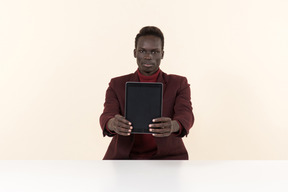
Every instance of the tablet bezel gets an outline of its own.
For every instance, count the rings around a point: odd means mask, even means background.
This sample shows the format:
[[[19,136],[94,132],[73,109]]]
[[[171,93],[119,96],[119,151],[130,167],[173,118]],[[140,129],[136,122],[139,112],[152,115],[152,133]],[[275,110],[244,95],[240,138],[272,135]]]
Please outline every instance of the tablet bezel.
[[[162,116],[163,104],[163,84],[160,82],[152,82],[154,83],[148,82],[126,82],[125,89],[125,118],[130,121],[129,118],[130,117],[127,117],[127,96],[128,98],[131,90],[130,88],[133,87],[139,87],[137,88],[146,87],[144,88],[151,87],[161,89],[156,91],[160,92],[159,98],[160,102],[160,117]],[[152,134],[152,132],[149,132],[149,128],[147,124],[147,127],[143,128],[135,127],[134,126],[131,133],[134,134]],[[153,116],[149,124],[152,123],[152,119],[159,117]],[[128,116],[129,116],[130,111],[129,113],[128,111]],[[132,124],[133,127],[133,122],[131,122]]]

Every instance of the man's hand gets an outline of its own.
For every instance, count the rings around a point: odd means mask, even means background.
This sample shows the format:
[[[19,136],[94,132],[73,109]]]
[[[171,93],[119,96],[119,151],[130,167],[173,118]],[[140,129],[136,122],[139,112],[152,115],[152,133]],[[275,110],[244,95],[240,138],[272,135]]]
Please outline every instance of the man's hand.
[[[126,118],[122,116],[118,114],[116,115],[108,121],[107,126],[108,129],[115,132],[120,135],[124,136],[128,136],[130,135],[133,128],[131,125],[131,124],[132,123],[125,119]]]
[[[167,117],[161,117],[152,120],[154,124],[150,124],[149,127],[149,131],[152,132],[153,132],[153,136],[158,137],[166,137],[170,135],[170,134],[174,132],[178,132],[179,130],[179,125],[177,121],[175,120],[171,120],[171,118]]]

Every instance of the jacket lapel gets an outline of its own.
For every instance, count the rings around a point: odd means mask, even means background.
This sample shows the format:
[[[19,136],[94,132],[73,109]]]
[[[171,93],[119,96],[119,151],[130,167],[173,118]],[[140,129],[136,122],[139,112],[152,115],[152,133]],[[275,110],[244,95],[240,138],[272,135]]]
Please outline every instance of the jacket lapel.
[[[166,73],[165,73],[160,70],[159,76],[158,77],[157,82],[161,82],[163,85],[163,96],[164,98],[164,94],[166,89],[167,80],[166,82]]]
[[[130,78],[129,81],[135,82],[139,82],[140,81],[138,76],[137,71],[133,73]]]

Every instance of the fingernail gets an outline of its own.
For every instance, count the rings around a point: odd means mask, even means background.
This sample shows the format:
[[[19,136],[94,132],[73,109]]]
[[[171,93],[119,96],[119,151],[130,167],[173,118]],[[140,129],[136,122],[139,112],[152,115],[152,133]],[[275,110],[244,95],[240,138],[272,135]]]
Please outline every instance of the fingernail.
[[[152,132],[152,129],[149,129],[150,132]]]
[[[154,122],[155,122],[155,119],[151,120]]]
[[[149,123],[149,127],[152,127],[151,123],[150,125]]]
[[[130,130],[131,129],[134,127],[130,126]]]
[[[154,136],[155,136],[155,134],[151,134]]]
[[[131,125],[131,122],[129,122],[129,125]]]

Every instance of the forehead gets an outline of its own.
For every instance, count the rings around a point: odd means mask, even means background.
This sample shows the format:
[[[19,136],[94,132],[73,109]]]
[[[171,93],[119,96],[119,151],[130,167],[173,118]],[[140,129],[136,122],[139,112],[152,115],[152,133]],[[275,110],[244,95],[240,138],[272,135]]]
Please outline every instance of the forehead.
[[[161,49],[162,45],[161,44],[161,39],[159,37],[151,35],[146,35],[148,36],[141,36],[138,40],[137,44],[137,48],[152,49]]]

